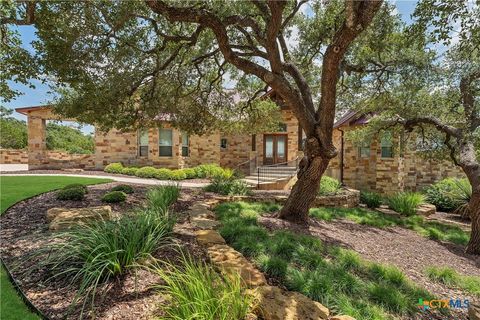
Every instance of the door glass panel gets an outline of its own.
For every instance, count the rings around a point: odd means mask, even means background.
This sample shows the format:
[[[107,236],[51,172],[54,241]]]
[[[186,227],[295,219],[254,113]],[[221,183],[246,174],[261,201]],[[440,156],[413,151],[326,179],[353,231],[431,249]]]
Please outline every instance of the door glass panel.
[[[269,158],[273,158],[273,137],[271,136],[265,136],[265,157]]]
[[[277,154],[278,158],[285,158],[285,137],[283,136],[278,136],[277,139]]]

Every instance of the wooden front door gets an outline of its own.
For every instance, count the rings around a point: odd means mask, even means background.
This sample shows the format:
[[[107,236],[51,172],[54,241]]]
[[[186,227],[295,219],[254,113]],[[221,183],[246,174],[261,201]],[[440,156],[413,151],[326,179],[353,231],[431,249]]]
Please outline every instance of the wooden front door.
[[[287,156],[288,134],[264,134],[264,140],[263,147],[264,154],[263,165],[269,165],[283,163],[287,162]]]

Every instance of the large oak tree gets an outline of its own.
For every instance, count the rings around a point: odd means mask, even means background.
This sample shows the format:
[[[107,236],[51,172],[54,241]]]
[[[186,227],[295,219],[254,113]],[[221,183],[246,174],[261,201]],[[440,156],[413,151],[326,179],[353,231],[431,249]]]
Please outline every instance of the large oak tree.
[[[245,112],[251,116],[270,109],[258,97],[269,89],[273,90],[293,112],[306,134],[305,156],[302,160],[297,182],[280,214],[281,218],[304,223],[308,217],[308,211],[319,187],[319,182],[330,160],[338,154],[331,140],[337,102],[337,83],[340,75],[344,72],[349,49],[369,27],[381,29],[383,20],[392,18],[388,6],[377,0],[315,1],[171,1],[149,0],[144,2],[124,1],[44,1],[17,5],[11,1],[3,11],[9,13],[2,19],[2,23],[35,24],[40,39],[35,44],[40,72],[53,78],[62,95],[57,107],[60,113],[107,128],[112,127],[126,128],[136,123],[147,122],[161,113],[173,113],[176,124],[196,133],[204,132],[218,119],[239,118]],[[233,83],[241,103],[226,92],[224,86]]]

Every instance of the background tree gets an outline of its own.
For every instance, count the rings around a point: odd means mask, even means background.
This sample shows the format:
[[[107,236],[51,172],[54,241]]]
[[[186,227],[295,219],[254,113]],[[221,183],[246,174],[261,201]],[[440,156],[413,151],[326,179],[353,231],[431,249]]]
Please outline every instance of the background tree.
[[[412,51],[413,46],[401,47],[392,57],[393,63],[387,73],[391,74],[377,94],[372,94],[373,86],[364,86],[364,91],[356,96],[357,109],[364,112],[374,112],[378,115],[366,130],[372,133],[385,128],[398,131],[415,132],[415,135],[427,140],[427,144],[435,143],[437,157],[446,152],[450,160],[462,169],[472,186],[472,195],[469,205],[472,227],[471,237],[465,251],[480,255],[480,161],[479,157],[480,133],[480,27],[478,21],[480,10],[478,4],[459,2],[425,0],[418,3],[414,15],[417,21],[404,32],[403,37],[412,43],[419,43],[418,50]],[[411,52],[418,54],[417,64],[403,64],[394,56],[405,57]]]
[[[0,148],[9,149],[24,149],[27,145],[27,130],[25,122],[14,118],[11,116],[12,110],[0,106]]]
[[[125,1],[113,2],[42,1],[36,5],[34,19],[40,41],[35,43],[42,72],[56,79],[63,95],[58,104],[58,111],[88,123],[95,123],[105,128],[113,127],[122,128],[148,123],[161,113],[173,114],[173,123],[190,132],[201,133],[207,131],[217,120],[260,118],[267,107],[258,97],[269,88],[273,89],[292,110],[306,134],[305,156],[302,160],[297,182],[280,214],[283,219],[306,222],[309,209],[319,187],[319,181],[329,162],[337,153],[332,142],[332,135],[337,96],[337,84],[342,64],[350,46],[370,25],[383,3],[375,0],[319,1],[283,1],[170,1],[148,0],[144,2]],[[4,20],[17,21],[21,14],[28,16],[27,7]],[[235,83],[236,94],[230,94],[224,90],[227,82]],[[381,28],[382,20],[377,20],[375,28]],[[194,117],[195,121],[183,121]]]

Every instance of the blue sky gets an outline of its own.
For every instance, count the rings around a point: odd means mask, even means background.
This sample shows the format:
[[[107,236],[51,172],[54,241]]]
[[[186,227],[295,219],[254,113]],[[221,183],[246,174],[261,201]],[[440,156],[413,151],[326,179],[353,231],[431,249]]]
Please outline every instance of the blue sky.
[[[23,93],[23,94],[5,105],[12,109],[21,107],[41,105],[49,102],[54,96],[53,94],[49,92],[49,87],[43,84],[38,80],[32,78],[32,82],[35,86],[35,90],[23,85],[12,83],[11,86],[15,89]],[[398,12],[402,17],[402,19],[408,23],[411,21],[410,16],[412,14],[417,1],[389,0],[397,5]],[[23,47],[33,51],[31,44],[32,41],[36,39],[35,30],[34,26],[19,26],[18,29],[21,35]],[[22,119],[26,118],[22,115],[15,113],[15,117]],[[84,131],[90,131],[89,129]]]

